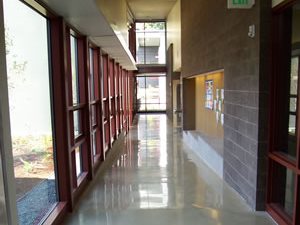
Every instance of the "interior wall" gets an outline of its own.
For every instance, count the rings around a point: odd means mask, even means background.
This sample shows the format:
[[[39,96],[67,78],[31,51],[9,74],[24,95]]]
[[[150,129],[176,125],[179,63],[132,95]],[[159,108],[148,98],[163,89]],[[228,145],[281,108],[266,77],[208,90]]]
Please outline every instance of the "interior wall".
[[[103,0],[96,0],[96,4],[98,5],[99,9],[103,14],[106,18],[114,31],[119,38],[120,38],[120,34],[121,36],[128,46],[128,29],[127,24],[128,20],[127,15],[127,4],[126,0],[109,0],[111,1]]]
[[[216,99],[216,90],[219,89],[219,90],[224,88],[224,83],[223,81],[224,77],[223,73],[214,73],[216,74],[205,75],[196,77],[196,100],[195,104],[196,106],[196,130],[201,132],[210,137],[219,139],[223,139],[223,125],[221,124],[220,115],[216,119],[216,113],[214,110],[208,109],[205,106],[206,88],[204,83],[208,80],[213,80],[213,98]]]
[[[239,193],[253,209],[264,210],[266,189],[267,130],[267,120],[268,70],[270,33],[271,1],[257,1],[252,9],[227,9],[227,2],[222,0],[209,1],[205,0],[181,0],[182,44],[182,77],[185,78],[221,69],[225,70],[224,79],[225,98],[224,105],[224,176],[225,181]],[[256,34],[254,38],[248,37],[249,25],[255,25]],[[184,115],[183,124],[189,124],[193,118]]]
[[[173,42],[173,71],[178,73],[181,69],[181,0],[177,0],[177,1],[167,17],[167,49]]]

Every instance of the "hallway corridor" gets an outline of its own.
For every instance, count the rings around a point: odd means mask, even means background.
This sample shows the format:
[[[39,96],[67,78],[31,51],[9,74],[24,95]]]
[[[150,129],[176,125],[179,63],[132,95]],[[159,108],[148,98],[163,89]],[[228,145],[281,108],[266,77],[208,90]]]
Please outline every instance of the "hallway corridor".
[[[180,138],[180,133],[172,129],[165,115],[151,115],[137,115],[135,125],[124,139],[120,138],[124,143],[119,144],[122,148],[112,166],[105,171],[100,173],[83,195],[73,213],[67,219],[64,225],[91,225],[95,224],[104,225],[218,225],[224,224],[229,225],[249,225],[256,224],[261,225],[274,224],[268,215],[262,212],[252,212],[231,188],[230,188],[199,159],[197,159]]]

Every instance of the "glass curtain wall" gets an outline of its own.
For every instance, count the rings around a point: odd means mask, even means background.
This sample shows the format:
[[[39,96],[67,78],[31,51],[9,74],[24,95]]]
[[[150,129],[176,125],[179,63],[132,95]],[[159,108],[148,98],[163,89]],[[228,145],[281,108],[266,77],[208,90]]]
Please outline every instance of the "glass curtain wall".
[[[149,111],[165,111],[166,109],[166,76],[162,75],[163,76],[138,76],[137,79],[138,86],[137,91],[137,107],[138,111],[142,112]]]
[[[165,45],[166,35],[165,22],[136,22],[136,56],[137,64],[166,64],[166,43]]]
[[[48,41],[48,20],[35,11],[18,0],[4,0],[5,30],[5,36],[8,78],[10,113],[10,118],[14,164],[14,169],[16,184],[16,192],[19,224],[24,225],[40,224],[54,207],[58,200],[55,163],[55,148],[52,124],[53,125],[51,91],[51,78],[49,60]]]

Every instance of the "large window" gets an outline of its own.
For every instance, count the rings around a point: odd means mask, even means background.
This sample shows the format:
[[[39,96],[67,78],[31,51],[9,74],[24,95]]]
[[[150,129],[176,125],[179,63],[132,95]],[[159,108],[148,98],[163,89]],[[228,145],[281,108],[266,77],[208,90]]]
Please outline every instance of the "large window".
[[[15,178],[16,182],[16,192],[19,224],[24,225],[39,224],[48,214],[54,207],[58,201],[55,160],[55,148],[52,124],[53,125],[51,87],[51,77],[49,65],[48,36],[48,23],[47,19],[17,0],[4,0],[6,54],[7,58],[8,78],[11,129]]]
[[[138,76],[137,79],[138,86],[137,91],[137,102],[138,106],[137,107],[138,111],[165,111],[166,109],[166,77],[162,75],[160,76]]]
[[[102,140],[102,126],[101,122],[102,118],[100,113],[102,108],[101,105],[102,102],[100,86],[101,86],[100,80],[99,65],[99,59],[100,49],[91,47],[89,49],[89,60],[90,84],[89,82],[90,88],[90,113],[91,119],[90,117],[91,135],[91,148],[93,159],[94,166],[97,162],[97,161],[101,159],[103,153]]]
[[[78,39],[72,35],[70,35],[70,44],[71,66],[72,88],[72,102],[73,110],[72,108],[73,114],[72,112],[73,118],[73,124],[74,138],[75,146],[77,141],[83,133],[81,127],[82,129],[82,113],[80,109],[77,110],[77,107],[82,100],[80,95],[80,85],[78,67],[79,66],[78,61]],[[77,177],[79,177],[83,171],[82,166],[82,148],[83,147],[79,146],[75,148],[75,163],[76,173]]]
[[[137,64],[166,64],[166,47],[165,38],[166,40],[165,31],[165,22],[144,22],[146,23],[136,22],[136,56]]]
[[[297,0],[295,5],[279,9],[275,9],[273,16],[274,25],[273,44],[272,98],[271,111],[272,112],[270,124],[269,167],[268,210],[279,224],[300,224],[300,216],[294,212],[299,212],[300,206],[298,197],[300,193],[299,182],[300,172],[299,174],[300,165],[299,161],[300,157],[299,126],[299,75],[300,37],[299,28],[300,24],[300,4]]]

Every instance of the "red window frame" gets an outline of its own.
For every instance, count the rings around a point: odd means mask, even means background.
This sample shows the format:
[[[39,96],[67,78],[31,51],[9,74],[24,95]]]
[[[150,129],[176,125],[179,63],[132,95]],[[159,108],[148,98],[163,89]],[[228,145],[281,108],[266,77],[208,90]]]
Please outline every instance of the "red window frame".
[[[89,68],[89,93],[90,121],[90,131],[91,153],[93,160],[92,164],[94,170],[100,163],[100,162],[104,160],[103,143],[103,127],[102,122],[103,124],[102,115],[102,91],[101,68],[101,60],[100,62],[101,49],[90,43],[89,48],[89,64],[88,62]]]
[[[266,208],[270,215],[281,225],[293,225],[300,224],[300,171],[300,120],[297,118],[296,127],[296,134],[295,138],[297,141],[296,154],[296,158],[292,159],[285,154],[279,151],[278,144],[281,140],[286,139],[287,132],[286,129],[279,129],[280,126],[278,121],[282,120],[280,113],[281,111],[281,107],[288,108],[287,104],[291,96],[286,88],[287,79],[286,74],[289,70],[290,65],[286,58],[291,52],[290,44],[291,38],[289,35],[291,27],[291,25],[287,17],[283,16],[283,13],[291,8],[295,3],[299,3],[299,0],[287,0],[282,3],[273,9],[273,15],[272,19],[273,25],[273,31],[272,40],[273,44],[272,49],[272,68],[271,93],[270,103],[271,101],[269,128],[269,151],[268,155],[269,163],[268,182],[267,203]],[[279,186],[278,181],[283,175],[280,168],[292,171],[295,175],[294,198],[293,218],[289,217],[287,213],[276,203],[278,196],[278,190]],[[300,109],[300,104],[299,97],[300,79],[298,80],[297,108]],[[298,110],[295,114],[300,119],[300,110]],[[298,74],[300,70],[300,66],[299,64]],[[287,123],[281,121],[281,124]],[[297,76],[300,78],[300,74]]]
[[[67,109],[69,116],[69,150],[71,161],[71,170],[72,178],[73,192],[76,192],[81,185],[87,179],[90,169],[91,164],[90,160],[90,156],[89,123],[89,113],[87,79],[86,80],[87,74],[85,60],[87,57],[87,39],[83,36],[73,30],[69,27],[66,27],[66,36],[67,62],[68,67],[67,84]],[[79,102],[78,104],[73,104],[72,80],[71,49],[71,36],[77,40],[77,68],[78,72]],[[79,119],[80,126],[82,131],[79,135],[75,137],[74,132],[74,112],[79,111],[81,115]],[[76,149],[80,146],[81,168],[81,174],[77,177],[76,164]]]
[[[111,141],[110,120],[110,106],[109,79],[109,56],[106,54],[101,54],[102,75],[102,81],[103,79],[102,86],[102,93],[103,95],[102,100],[103,108],[102,113],[103,129],[104,151],[104,158],[108,151],[111,147]]]

